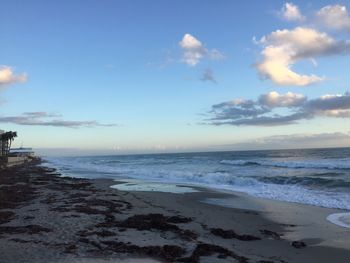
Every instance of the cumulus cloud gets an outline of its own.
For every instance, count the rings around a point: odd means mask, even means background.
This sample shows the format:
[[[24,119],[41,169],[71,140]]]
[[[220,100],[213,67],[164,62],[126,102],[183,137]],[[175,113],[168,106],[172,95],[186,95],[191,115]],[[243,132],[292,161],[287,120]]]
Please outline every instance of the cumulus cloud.
[[[285,20],[290,21],[304,21],[305,19],[305,18],[301,13],[298,6],[292,3],[287,3],[289,2],[285,3],[280,12],[280,16]]]
[[[262,94],[259,98],[258,100],[261,105],[264,105],[271,108],[278,107],[294,107],[302,105],[305,101],[306,99],[305,95],[288,92],[285,94],[280,94],[277,92],[273,91],[266,94]]]
[[[200,76],[200,80],[205,82],[207,81],[215,83],[217,83],[216,79],[215,78],[214,74],[212,70],[208,68],[209,69],[205,69],[202,73],[201,78]]]
[[[345,31],[349,31],[350,33],[350,17],[346,7],[341,5],[329,5],[320,9],[316,14],[317,22],[322,25],[330,29]]]
[[[179,43],[180,47],[184,50],[183,57],[183,61],[189,65],[194,66],[199,63],[200,60],[205,56],[206,52],[206,50],[201,42],[190,34],[185,34],[183,38]]]
[[[264,78],[272,80],[275,84],[283,86],[305,86],[322,81],[325,78],[313,74],[309,75],[304,75],[293,71],[292,66],[297,62],[304,59],[313,59],[317,57],[332,55],[346,54],[350,52],[350,41],[338,41],[334,39],[327,34],[311,28],[299,27],[292,30],[278,30],[273,32],[266,36],[263,37],[257,42],[263,46],[262,55],[262,60],[255,65],[260,75]]]
[[[303,107],[306,111],[311,112],[315,115],[322,115],[332,117],[339,117],[346,118],[350,117],[350,93],[348,92],[344,94],[328,95],[324,95],[317,99],[309,100],[307,104]]]
[[[10,85],[17,83],[22,83],[27,81],[27,75],[24,73],[16,75],[14,73],[12,68],[7,66],[0,66],[0,87],[2,87]]]
[[[59,119],[54,119],[62,116],[56,113],[38,112],[26,112],[21,115],[15,116],[0,116],[0,123],[11,123],[19,125],[42,126],[66,127],[71,128],[87,127],[102,126],[117,126],[114,124],[102,124],[96,121],[71,121]]]
[[[183,37],[179,44],[180,47],[183,51],[182,61],[190,66],[194,66],[196,65],[205,57],[216,60],[225,58],[224,57],[224,56],[219,50],[215,49],[210,50],[206,49],[202,42],[190,34],[186,33]]]
[[[252,100],[236,99],[231,101],[220,103],[212,106],[212,112],[214,116],[211,120],[215,122],[218,121],[220,122],[229,120],[231,116],[235,116],[236,121],[238,119],[252,118],[257,116],[262,115],[270,111],[268,108],[256,103]]]
[[[345,31],[350,32],[350,16],[346,6],[338,4],[333,5],[329,5],[325,6],[318,10],[313,13],[316,15],[307,19],[315,25],[323,27],[334,30]],[[287,21],[296,22],[304,22],[307,20],[305,16],[302,15],[300,10],[298,6],[290,2],[286,2],[278,13],[281,18]]]
[[[276,92],[271,92],[261,95],[256,101],[250,100],[238,99],[213,105],[210,113],[212,116],[209,120],[209,124],[218,125],[247,125],[268,126],[292,124],[304,119],[312,119],[320,116],[344,118],[350,118],[350,93],[334,95],[325,95],[318,98],[309,100],[303,95],[290,92],[284,94],[280,94]],[[277,113],[282,110],[284,114]]]

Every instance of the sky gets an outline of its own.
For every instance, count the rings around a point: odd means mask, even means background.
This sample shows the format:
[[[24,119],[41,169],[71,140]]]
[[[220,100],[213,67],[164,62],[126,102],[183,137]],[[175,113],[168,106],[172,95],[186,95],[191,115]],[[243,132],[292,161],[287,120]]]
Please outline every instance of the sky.
[[[19,132],[13,146],[33,147],[43,154],[107,154],[293,148],[350,146],[350,73],[350,5],[348,1],[272,1],[156,0],[143,1],[131,0],[44,1],[39,0],[17,1],[0,0],[0,129]]]

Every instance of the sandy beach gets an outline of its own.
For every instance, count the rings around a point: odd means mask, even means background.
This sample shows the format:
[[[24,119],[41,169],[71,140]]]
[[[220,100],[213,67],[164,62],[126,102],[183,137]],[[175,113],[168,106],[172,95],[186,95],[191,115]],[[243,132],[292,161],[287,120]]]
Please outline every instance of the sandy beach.
[[[121,191],[110,186],[126,183],[104,179],[92,180],[62,177],[53,169],[41,166],[39,161],[21,166],[0,170],[0,262],[348,262],[350,254],[350,229],[334,225],[326,220],[327,215],[343,211],[339,210],[261,199],[238,193],[221,192],[197,187],[189,187],[194,190],[179,193],[148,191]]]

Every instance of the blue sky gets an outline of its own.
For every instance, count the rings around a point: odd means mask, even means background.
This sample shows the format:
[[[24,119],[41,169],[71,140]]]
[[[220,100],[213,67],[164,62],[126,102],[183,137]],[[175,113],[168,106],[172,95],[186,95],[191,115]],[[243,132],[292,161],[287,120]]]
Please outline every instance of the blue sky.
[[[43,148],[58,149],[56,153],[70,151],[96,153],[120,153],[139,152],[246,149],[257,148],[296,147],[295,138],[305,147],[326,146],[350,146],[348,120],[350,116],[349,89],[350,21],[347,1],[295,1],[287,3],[283,1],[104,1],[2,1],[0,12],[0,90],[1,106],[0,123],[2,130],[18,130],[19,137],[14,144]],[[292,70],[293,77],[282,72],[287,68]],[[272,47],[273,55],[263,55]],[[288,122],[280,121],[279,117],[288,117]],[[267,100],[258,99],[265,93]]]

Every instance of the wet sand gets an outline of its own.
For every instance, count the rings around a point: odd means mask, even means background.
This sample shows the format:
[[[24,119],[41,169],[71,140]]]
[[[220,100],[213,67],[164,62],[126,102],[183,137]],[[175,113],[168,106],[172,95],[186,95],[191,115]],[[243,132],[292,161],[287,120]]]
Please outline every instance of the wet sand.
[[[254,198],[240,193],[225,193],[197,187],[196,192],[174,193],[150,191],[122,191],[109,187],[118,183],[110,180],[91,180],[62,177],[53,170],[33,163],[0,171],[0,262],[348,262],[350,255],[350,230],[330,223],[325,219],[328,214],[341,211]]]

